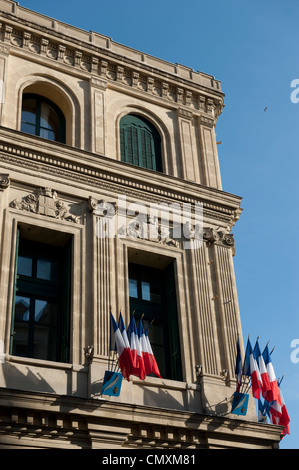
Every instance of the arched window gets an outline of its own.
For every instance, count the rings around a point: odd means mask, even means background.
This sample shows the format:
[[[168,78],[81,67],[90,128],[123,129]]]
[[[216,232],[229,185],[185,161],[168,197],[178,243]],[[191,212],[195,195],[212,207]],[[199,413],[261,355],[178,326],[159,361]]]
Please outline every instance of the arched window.
[[[21,121],[21,131],[47,139],[58,142],[65,143],[65,119],[63,114],[59,108],[52,102],[46,98],[36,94],[27,94],[23,94]]]
[[[122,117],[120,124],[120,137],[121,159],[122,161],[136,165],[140,167],[162,172],[161,141],[159,133],[152,124],[145,119],[133,114],[130,114]]]

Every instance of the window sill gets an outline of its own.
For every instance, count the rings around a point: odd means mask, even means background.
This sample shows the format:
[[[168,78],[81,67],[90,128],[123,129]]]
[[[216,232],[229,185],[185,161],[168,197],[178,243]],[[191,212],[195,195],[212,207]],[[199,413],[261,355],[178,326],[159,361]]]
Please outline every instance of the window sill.
[[[9,355],[5,355],[4,362],[16,363],[30,365],[34,366],[39,367],[58,369],[71,370],[76,371],[87,372],[87,369],[83,366],[70,363],[64,363],[44,360],[24,357],[18,356]]]
[[[134,385],[138,385],[142,386],[160,388],[172,390],[189,390],[191,389],[196,390],[200,388],[200,384],[197,384],[169,379],[162,379],[157,377],[153,377],[147,376],[145,380],[140,380],[137,378],[131,376],[130,379]]]

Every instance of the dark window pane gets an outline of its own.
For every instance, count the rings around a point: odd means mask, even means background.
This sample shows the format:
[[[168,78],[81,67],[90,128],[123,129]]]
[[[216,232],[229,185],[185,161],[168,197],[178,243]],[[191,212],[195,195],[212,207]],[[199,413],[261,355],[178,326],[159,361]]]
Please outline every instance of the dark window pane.
[[[20,356],[28,356],[28,339],[29,329],[30,307],[30,297],[18,296],[18,294],[15,298],[15,314],[14,333],[13,331],[14,336],[13,349],[12,354]]]
[[[139,297],[138,296],[137,285],[137,280],[135,279],[129,279],[129,296],[135,298]]]
[[[25,322],[29,321],[30,303],[30,299],[31,298],[17,295],[15,297],[15,320],[19,321],[23,321]]]
[[[51,281],[57,281],[58,279],[58,264],[57,260],[44,257],[45,256],[39,256],[37,259],[37,278],[46,280]]]
[[[37,325],[34,330],[33,357],[37,359],[41,359],[53,361],[57,360],[57,334],[55,329],[47,327],[43,325]]]
[[[35,323],[38,323],[51,326],[56,328],[57,322],[57,312],[58,310],[57,305],[45,300],[35,299],[35,304],[34,319]]]
[[[142,295],[142,299],[150,301],[151,300],[150,291],[150,286],[149,282],[142,281],[141,283]]]
[[[35,299],[35,303],[34,318],[35,322],[34,331],[34,346],[33,357],[40,359],[52,360],[56,360],[57,340],[57,316],[58,310],[57,305],[45,300]]]
[[[25,99],[24,101],[23,99],[22,114],[22,121],[35,125],[36,121],[36,112],[37,114],[36,100],[34,99]]]
[[[25,122],[22,122],[21,125],[21,131],[27,133],[34,135],[36,134],[36,126],[34,125],[29,124]]]
[[[57,139],[57,132],[55,132],[49,129],[46,129],[41,127],[40,129],[39,136],[48,140],[56,141]]]
[[[49,129],[50,130],[57,131],[59,126],[59,120],[57,114],[52,108],[50,105],[44,102],[41,102],[41,107],[40,126],[43,128]]]
[[[23,255],[19,255],[18,260],[17,272],[19,275],[32,276],[32,257],[28,255],[29,256]]]

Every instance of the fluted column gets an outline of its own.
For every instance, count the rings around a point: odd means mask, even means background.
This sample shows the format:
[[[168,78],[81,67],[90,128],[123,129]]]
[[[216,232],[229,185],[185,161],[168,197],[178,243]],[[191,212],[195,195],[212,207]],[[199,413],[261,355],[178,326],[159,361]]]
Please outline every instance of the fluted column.
[[[117,297],[115,282],[116,274],[115,250],[116,244],[116,239],[113,235],[113,233],[109,231],[113,222],[114,210],[114,205],[101,201],[90,200],[93,220],[93,276],[93,336],[94,356],[107,357],[109,352],[110,322],[110,307],[116,305]]]
[[[217,294],[217,305],[219,312],[219,316],[221,332],[221,348],[224,354],[224,360],[221,365],[230,372],[230,377],[234,377],[234,372],[236,352],[236,342],[238,335],[242,338],[239,310],[233,262],[234,246],[233,236],[229,234],[225,235],[220,232],[219,237],[213,245],[213,256]]]
[[[221,177],[220,172],[218,154],[216,140],[216,136],[214,127],[215,125],[215,120],[211,117],[201,116],[198,120],[200,139],[200,144],[202,163],[204,178],[204,183],[205,185],[213,188],[222,189]]]
[[[195,336],[199,339],[197,346],[199,353],[198,364],[202,365],[204,374],[219,375],[220,365],[217,344],[217,330],[214,307],[214,303],[212,297],[213,288],[212,287],[212,281],[210,273],[208,248],[204,242],[199,249],[191,250],[190,255],[192,260],[194,284],[194,292],[193,294],[195,302],[197,315],[196,316],[196,323],[197,331]]]

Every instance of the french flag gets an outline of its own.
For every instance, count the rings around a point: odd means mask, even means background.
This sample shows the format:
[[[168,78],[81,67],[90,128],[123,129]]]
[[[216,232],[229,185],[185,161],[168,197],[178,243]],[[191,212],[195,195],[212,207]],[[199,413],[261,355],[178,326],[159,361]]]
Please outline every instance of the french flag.
[[[128,336],[130,344],[130,348],[131,350],[133,363],[132,374],[138,377],[142,380],[144,380],[146,376],[144,363],[143,356],[138,335],[138,333],[134,315],[132,315],[128,329]]]
[[[290,429],[289,427],[290,419],[284,400],[281,390],[281,388],[279,388],[280,394],[280,398],[282,406],[281,407],[281,415],[279,419],[279,424],[283,426],[284,426],[283,435],[290,434]]]
[[[153,373],[159,377],[161,377],[151,346],[149,340],[148,335],[145,333],[142,321],[142,319],[140,319],[138,325],[138,335],[144,360],[145,372],[146,375]]]
[[[258,399],[260,398],[260,394],[262,387],[262,380],[257,363],[249,338],[248,339],[246,349],[245,358],[243,368],[243,375],[251,376],[251,381],[252,391],[253,397]]]
[[[262,380],[262,389],[261,387],[262,396],[266,399],[267,395],[268,397],[268,392],[271,391],[270,381],[267,369],[265,364],[264,359],[261,353],[258,341],[257,339],[254,350],[254,353]]]
[[[271,422],[278,425],[284,426],[284,428],[281,435],[285,436],[286,434],[290,434],[290,429],[289,427],[290,419],[284,400],[282,392],[280,386],[281,380],[278,385],[281,405],[276,401],[275,401],[270,404],[270,408]]]
[[[124,378],[126,378],[129,382],[129,378],[133,367],[133,363],[132,356],[123,320],[121,313],[120,316],[119,326],[116,322],[111,312],[110,314],[111,322],[114,333],[116,348],[118,356],[119,363],[120,369]]]
[[[149,353],[149,359],[151,366],[151,372],[161,378],[160,372],[158,366],[158,365],[154,356],[151,346],[147,331],[148,331],[148,328],[145,332],[145,336]]]
[[[274,370],[269,351],[267,344],[262,354],[264,361],[268,374],[270,385],[270,389],[266,394],[264,397],[267,401],[271,403],[271,402],[276,401],[279,406],[281,407],[280,391],[279,388]]]
[[[236,361],[235,372],[237,380],[237,385],[236,392],[239,392],[240,390],[242,378],[242,361],[240,347],[239,343],[239,339],[238,337],[237,344],[237,352]]]

